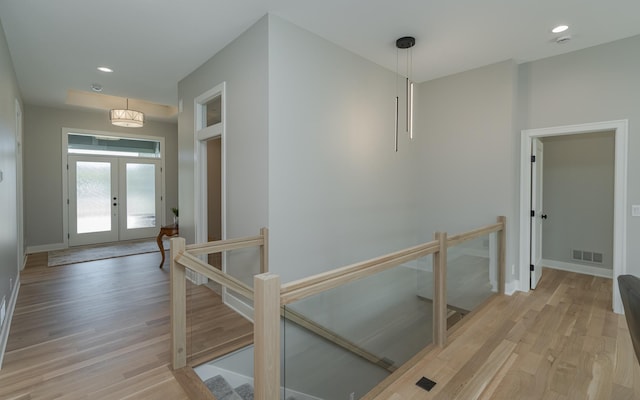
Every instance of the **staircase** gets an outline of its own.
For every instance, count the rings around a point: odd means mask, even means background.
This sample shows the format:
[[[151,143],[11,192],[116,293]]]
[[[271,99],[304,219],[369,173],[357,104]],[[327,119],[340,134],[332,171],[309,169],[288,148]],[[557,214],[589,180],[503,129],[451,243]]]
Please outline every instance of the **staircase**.
[[[254,400],[254,393],[253,386],[248,383],[243,384],[235,388],[232,387],[222,375],[217,375],[204,381],[204,383],[207,387],[210,390],[217,400]],[[296,400],[295,397],[290,396],[285,400]]]

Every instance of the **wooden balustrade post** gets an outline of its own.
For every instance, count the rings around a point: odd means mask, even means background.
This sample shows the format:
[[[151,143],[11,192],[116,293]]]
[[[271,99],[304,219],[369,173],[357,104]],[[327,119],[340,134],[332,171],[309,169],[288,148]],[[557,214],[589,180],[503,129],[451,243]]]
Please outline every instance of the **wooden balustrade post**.
[[[505,294],[506,278],[506,216],[498,216],[498,222],[502,224],[502,230],[498,232],[498,290],[499,294]]]
[[[260,229],[260,233],[263,239],[263,244],[261,245],[260,262],[260,273],[265,273],[269,271],[268,263],[269,249],[269,232],[268,228],[264,227]]]
[[[186,243],[184,238],[179,237],[171,239],[170,258],[170,315],[171,337],[171,354],[172,368],[175,370],[186,366],[186,314],[187,310],[186,303],[186,276],[185,267],[176,262],[176,258],[180,256],[185,250]]]
[[[277,275],[267,273],[254,276],[254,289],[255,293],[254,302],[254,394],[256,400],[271,400],[280,398],[280,279]]]
[[[433,340],[435,344],[441,347],[445,347],[447,340],[447,297],[446,290],[447,246],[447,233],[436,232],[434,239],[439,242],[439,250],[433,254],[433,270],[434,284],[433,307],[433,317],[434,321],[433,328]]]

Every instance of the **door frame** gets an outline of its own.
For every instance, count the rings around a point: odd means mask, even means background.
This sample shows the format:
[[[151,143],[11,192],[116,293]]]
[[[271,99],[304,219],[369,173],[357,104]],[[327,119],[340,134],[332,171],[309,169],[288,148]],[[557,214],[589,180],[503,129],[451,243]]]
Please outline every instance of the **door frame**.
[[[626,251],[627,235],[626,231],[627,215],[627,164],[628,120],[618,120],[534,129],[521,130],[520,181],[520,252],[519,289],[525,292],[529,291],[528,279],[523,279],[529,276],[530,236],[531,169],[532,165],[530,158],[533,138],[590,133],[605,131],[614,131],[615,142],[614,181],[613,276],[613,311],[620,314],[624,312],[619,293],[617,281],[618,276],[626,273]]]
[[[224,82],[201,94],[194,99],[194,151],[195,161],[194,170],[195,174],[194,181],[194,213],[195,243],[206,243],[208,239],[207,231],[208,227],[206,222],[208,217],[207,202],[207,148],[206,141],[219,137],[221,141],[221,228],[222,241],[227,239],[226,200],[226,152],[226,89],[226,83]],[[209,127],[203,126],[203,105],[219,95],[221,98],[221,122]],[[224,252],[222,258],[223,271],[227,270]]]
[[[160,154],[161,178],[161,206],[160,225],[164,225],[166,221],[166,208],[165,155],[165,138],[158,136],[143,135],[132,133],[123,133],[63,127],[61,130],[62,137],[61,144],[61,155],[62,197],[62,227],[63,245],[62,249],[69,247],[69,232],[68,175],[68,135],[73,133],[103,136],[151,140],[160,142]]]
[[[23,127],[22,108],[18,99],[14,99],[15,104],[16,130],[16,203],[17,235],[17,253],[18,271],[24,270],[26,260],[25,253],[24,226],[24,193],[23,170]]]

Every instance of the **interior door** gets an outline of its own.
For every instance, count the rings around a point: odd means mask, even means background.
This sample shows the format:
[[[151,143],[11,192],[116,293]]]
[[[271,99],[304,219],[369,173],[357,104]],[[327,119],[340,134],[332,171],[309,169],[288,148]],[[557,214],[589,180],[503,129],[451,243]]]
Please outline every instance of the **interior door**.
[[[531,235],[530,258],[531,267],[530,280],[530,288],[535,290],[542,274],[542,234],[543,210],[543,144],[540,139],[534,138],[532,142],[532,163],[531,172],[532,176],[531,201],[531,208],[532,212],[531,221]]]
[[[156,236],[161,223],[161,165],[159,160],[123,157],[68,155],[69,173],[69,246],[75,246],[152,237]]]
[[[73,155],[68,156],[69,179],[69,245],[74,246],[115,241],[118,241],[118,218],[119,208],[117,171],[118,167],[118,160],[114,157],[105,157]]]

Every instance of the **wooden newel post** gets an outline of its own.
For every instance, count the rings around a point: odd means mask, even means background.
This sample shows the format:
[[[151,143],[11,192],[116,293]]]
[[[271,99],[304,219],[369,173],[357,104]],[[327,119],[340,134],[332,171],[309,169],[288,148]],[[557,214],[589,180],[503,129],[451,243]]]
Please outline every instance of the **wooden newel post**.
[[[440,347],[445,347],[447,340],[447,305],[446,282],[447,250],[447,233],[436,232],[435,236],[435,240],[439,242],[439,251],[433,254],[434,293],[433,300],[434,323],[433,342]]]
[[[186,278],[185,267],[179,264],[174,260],[184,253],[186,244],[184,238],[179,237],[171,239],[170,258],[170,314],[171,336],[171,354],[172,368],[175,370],[186,366],[186,316],[187,312],[186,301]]]
[[[280,276],[268,273],[254,276],[254,387],[254,395],[256,400],[271,400],[280,398]]]
[[[498,232],[498,290],[499,294],[505,294],[506,276],[506,216],[498,216],[498,223],[502,223],[502,230]]]
[[[265,273],[269,271],[268,263],[269,251],[269,232],[268,228],[264,227],[260,229],[260,233],[263,239],[263,243],[261,247],[260,260],[260,272]]]

